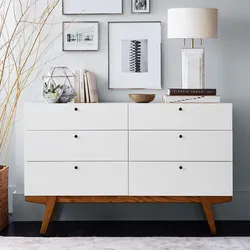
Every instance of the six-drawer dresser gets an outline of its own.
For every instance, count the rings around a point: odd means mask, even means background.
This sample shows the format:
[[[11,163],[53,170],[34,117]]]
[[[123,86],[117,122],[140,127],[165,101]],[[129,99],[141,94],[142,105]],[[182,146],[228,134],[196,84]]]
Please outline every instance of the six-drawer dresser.
[[[25,104],[25,193],[26,201],[44,204],[46,208],[40,234],[45,234],[56,203],[75,202],[114,202],[118,203],[129,202],[192,202],[201,203],[205,212],[212,235],[216,233],[216,229],[211,206],[218,203],[228,202],[232,200],[233,190],[233,163],[232,104],[128,104],[124,103],[82,104],[33,104]]]

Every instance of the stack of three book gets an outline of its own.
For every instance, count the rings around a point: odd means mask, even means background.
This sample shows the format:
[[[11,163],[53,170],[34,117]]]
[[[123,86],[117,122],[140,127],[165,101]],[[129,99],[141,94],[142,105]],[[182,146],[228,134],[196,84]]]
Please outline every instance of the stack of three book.
[[[76,77],[74,87],[76,95],[75,99],[75,103],[97,103],[99,102],[99,98],[95,74],[84,69],[83,70],[79,69],[78,68],[75,72]]]
[[[217,95],[217,93],[216,89],[169,89],[167,94],[163,96],[163,103],[180,103],[178,102],[185,103],[220,103],[220,96]]]

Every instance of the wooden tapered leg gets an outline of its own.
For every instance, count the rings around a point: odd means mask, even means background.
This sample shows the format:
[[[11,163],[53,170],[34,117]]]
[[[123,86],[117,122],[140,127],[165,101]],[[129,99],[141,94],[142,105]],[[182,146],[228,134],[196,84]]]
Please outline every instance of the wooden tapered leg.
[[[45,205],[46,207],[43,220],[41,228],[40,233],[44,235],[45,234],[46,234],[47,229],[50,221],[51,221],[54,210],[54,209],[56,202],[57,197],[47,197],[46,203]]]
[[[212,209],[212,205],[211,201],[208,200],[210,199],[203,198],[201,199],[203,208],[208,222],[210,228],[211,234],[215,235],[216,233],[216,227],[213,214]]]

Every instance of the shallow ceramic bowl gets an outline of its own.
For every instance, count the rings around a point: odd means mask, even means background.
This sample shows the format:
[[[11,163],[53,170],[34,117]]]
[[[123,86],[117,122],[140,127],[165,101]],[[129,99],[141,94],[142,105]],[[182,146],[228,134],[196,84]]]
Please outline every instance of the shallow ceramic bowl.
[[[155,98],[155,94],[129,94],[130,99],[136,103],[148,103],[152,102]]]

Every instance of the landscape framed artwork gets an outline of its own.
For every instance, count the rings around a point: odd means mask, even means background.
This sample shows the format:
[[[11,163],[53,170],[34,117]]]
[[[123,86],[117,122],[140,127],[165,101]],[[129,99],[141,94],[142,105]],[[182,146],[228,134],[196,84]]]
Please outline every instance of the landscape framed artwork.
[[[132,13],[150,13],[150,0],[131,0],[131,7]]]
[[[108,26],[109,34],[109,89],[162,89],[161,68],[162,67],[161,60],[161,22],[155,21],[157,22],[109,22]]]
[[[99,48],[99,23],[97,22],[63,22],[63,30],[62,34],[63,40],[62,47],[63,45],[63,51],[97,51]]]
[[[123,12],[123,0],[62,0],[62,11],[63,15],[85,15],[104,14],[122,14]]]

